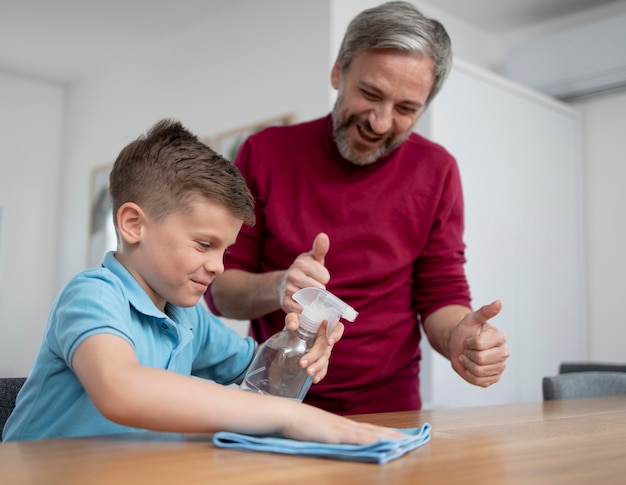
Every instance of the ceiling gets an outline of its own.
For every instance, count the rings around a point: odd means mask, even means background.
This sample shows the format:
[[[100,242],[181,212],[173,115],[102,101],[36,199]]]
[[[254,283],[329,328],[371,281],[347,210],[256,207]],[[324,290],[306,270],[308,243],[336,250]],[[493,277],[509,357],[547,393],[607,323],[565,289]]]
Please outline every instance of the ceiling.
[[[175,34],[244,0],[0,0],[0,71],[12,72],[54,82],[69,82],[107,62],[136,49]],[[423,2],[481,29],[496,34],[530,26],[539,22],[549,21],[609,4],[618,3],[624,0],[428,0]]]

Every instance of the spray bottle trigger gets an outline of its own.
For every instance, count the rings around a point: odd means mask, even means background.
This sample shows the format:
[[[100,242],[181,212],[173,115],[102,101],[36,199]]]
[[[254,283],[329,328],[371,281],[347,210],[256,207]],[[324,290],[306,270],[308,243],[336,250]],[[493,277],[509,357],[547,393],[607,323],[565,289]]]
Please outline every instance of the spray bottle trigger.
[[[326,333],[327,338],[329,337],[341,317],[349,321],[354,321],[358,315],[357,311],[331,293],[324,289],[309,287],[300,290],[293,294],[292,298],[306,308],[311,306],[315,308],[315,313],[321,312],[319,324],[323,320],[327,320],[328,323]]]

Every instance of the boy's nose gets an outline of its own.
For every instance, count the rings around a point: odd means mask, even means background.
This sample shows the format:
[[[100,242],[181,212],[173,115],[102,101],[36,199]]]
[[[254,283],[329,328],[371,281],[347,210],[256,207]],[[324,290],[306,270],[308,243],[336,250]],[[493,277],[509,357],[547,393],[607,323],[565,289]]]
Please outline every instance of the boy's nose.
[[[204,266],[206,271],[213,274],[218,275],[224,272],[224,255],[222,252],[221,254],[212,256],[208,258]]]

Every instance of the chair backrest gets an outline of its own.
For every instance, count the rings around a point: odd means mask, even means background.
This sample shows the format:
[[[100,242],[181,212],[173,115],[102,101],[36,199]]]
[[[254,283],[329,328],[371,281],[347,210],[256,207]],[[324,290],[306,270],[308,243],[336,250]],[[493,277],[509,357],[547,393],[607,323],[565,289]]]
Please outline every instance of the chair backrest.
[[[554,400],[605,396],[622,394],[626,394],[626,373],[618,372],[599,372],[589,371],[588,372],[566,373],[553,376],[544,377],[542,383],[544,400]]]
[[[597,372],[601,371],[606,372],[626,372],[626,364],[619,363],[574,361],[572,362],[562,362],[559,368],[559,374],[575,372]]]
[[[0,442],[3,429],[6,421],[15,407],[15,403],[16,397],[25,382],[26,378],[16,377],[11,378],[0,378]]]

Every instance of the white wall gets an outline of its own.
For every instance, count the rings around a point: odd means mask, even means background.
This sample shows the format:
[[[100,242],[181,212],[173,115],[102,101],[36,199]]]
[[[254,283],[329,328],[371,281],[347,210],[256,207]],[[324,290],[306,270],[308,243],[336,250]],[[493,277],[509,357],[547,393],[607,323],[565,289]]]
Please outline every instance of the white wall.
[[[626,90],[620,92],[579,101],[575,104],[581,112],[583,124],[583,146],[585,163],[584,176],[586,187],[586,221],[587,300],[590,330],[589,337],[589,355],[592,360],[626,362],[626,328],[622,304],[626,289],[626,157],[624,153],[624,136],[626,132]]]
[[[26,375],[39,345],[49,308],[56,294],[52,283],[57,269],[58,185],[61,173],[60,168],[64,94],[61,87],[0,72],[0,206],[2,210],[0,232],[0,375]]]
[[[88,207],[75,201],[88,199],[90,171],[96,166],[113,161],[121,148],[159,119],[165,117],[175,117],[200,136],[213,136],[227,130],[286,113],[293,113],[297,121],[325,114],[328,108],[326,89],[327,79],[328,3],[286,0],[238,1],[220,13],[161,45],[154,46],[102,75],[83,81],[68,91],[68,150],[63,169],[60,269],[58,275],[57,288],[85,266],[87,259],[87,241]]]

